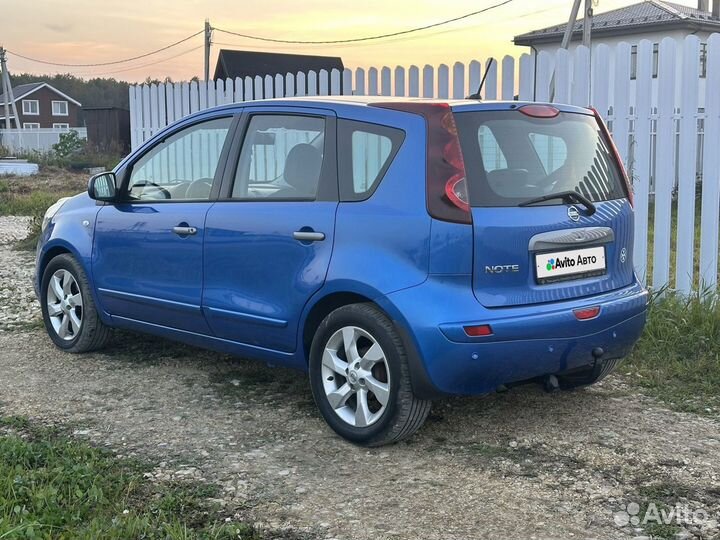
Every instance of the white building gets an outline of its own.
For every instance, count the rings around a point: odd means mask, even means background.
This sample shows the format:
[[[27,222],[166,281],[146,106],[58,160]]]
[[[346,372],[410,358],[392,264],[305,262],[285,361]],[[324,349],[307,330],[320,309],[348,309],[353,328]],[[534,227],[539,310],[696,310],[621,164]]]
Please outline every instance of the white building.
[[[608,45],[613,51],[619,42],[625,42],[631,45],[631,79],[635,79],[637,63],[637,46],[641,40],[650,40],[653,44],[653,77],[657,78],[659,44],[666,37],[673,38],[680,44],[687,35],[695,35],[700,38],[701,48],[698,60],[700,77],[704,80],[706,71],[706,42],[711,33],[720,32],[720,0],[714,0],[714,6],[711,12],[708,6],[710,0],[699,0],[696,8],[659,0],[647,0],[642,2],[603,13],[594,14],[591,27],[592,43],[591,48],[595,49],[601,44]],[[514,38],[515,45],[531,47],[531,54],[536,55],[544,51],[554,54],[560,46],[568,23],[556,25],[519,35]],[[579,19],[575,24],[568,49],[572,53],[582,42],[583,19]],[[680,60],[677,64],[678,74],[682,68]],[[611,58],[610,78],[614,72]]]

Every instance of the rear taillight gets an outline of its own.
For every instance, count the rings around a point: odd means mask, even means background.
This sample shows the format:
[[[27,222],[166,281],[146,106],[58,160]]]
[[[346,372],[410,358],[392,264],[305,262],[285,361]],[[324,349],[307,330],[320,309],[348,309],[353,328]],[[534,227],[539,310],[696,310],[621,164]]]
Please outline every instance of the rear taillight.
[[[470,337],[481,337],[493,335],[493,332],[490,325],[485,324],[485,325],[468,326],[464,326],[464,330],[466,334]]]
[[[428,213],[434,218],[445,221],[468,224],[472,222],[471,217],[465,167],[455,120],[450,106],[446,103],[400,102],[394,103],[375,103],[373,106],[403,111],[421,115],[425,118],[427,126],[427,142],[426,185]]]
[[[609,145],[617,165],[618,166],[624,181],[626,189],[626,193],[631,206],[634,206],[634,196],[632,186],[623,161],[617,148],[602,117],[596,109],[592,108],[590,109],[593,113],[605,139]]]

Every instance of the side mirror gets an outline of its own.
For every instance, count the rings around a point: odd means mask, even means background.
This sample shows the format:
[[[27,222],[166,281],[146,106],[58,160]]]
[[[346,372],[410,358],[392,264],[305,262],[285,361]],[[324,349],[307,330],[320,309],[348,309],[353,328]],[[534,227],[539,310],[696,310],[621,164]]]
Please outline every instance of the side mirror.
[[[88,184],[88,194],[90,198],[100,201],[114,201],[117,195],[116,180],[116,175],[112,172],[103,172],[91,177]]]

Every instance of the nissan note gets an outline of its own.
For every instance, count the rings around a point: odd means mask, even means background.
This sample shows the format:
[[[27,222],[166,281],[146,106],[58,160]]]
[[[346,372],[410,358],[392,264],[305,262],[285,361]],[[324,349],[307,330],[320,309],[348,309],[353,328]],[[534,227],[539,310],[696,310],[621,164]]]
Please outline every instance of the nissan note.
[[[37,251],[35,286],[49,337],[59,349],[78,354],[104,347],[112,328],[123,328],[306,371],[317,406],[332,430],[356,444],[375,446],[399,441],[417,431],[428,415],[432,399],[449,394],[477,395],[535,379],[552,389],[576,388],[597,382],[613,370],[637,340],[645,324],[647,293],[633,272],[633,198],[627,175],[602,119],[593,110],[565,105],[516,102],[447,101],[358,96],[265,100],[212,108],[184,118],[146,141],[112,171],[91,177],[87,193],[59,201],[46,211]]]

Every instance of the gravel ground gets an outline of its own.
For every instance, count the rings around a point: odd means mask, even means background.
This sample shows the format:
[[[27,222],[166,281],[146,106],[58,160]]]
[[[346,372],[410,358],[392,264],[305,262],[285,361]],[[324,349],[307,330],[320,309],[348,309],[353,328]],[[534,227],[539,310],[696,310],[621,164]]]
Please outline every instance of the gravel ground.
[[[40,316],[40,309],[33,292],[32,281],[34,270],[34,253],[17,251],[12,250],[12,243],[25,238],[30,221],[30,217],[14,217],[0,216],[0,299],[0,334],[15,329],[25,328]]]
[[[623,525],[635,510],[633,503],[679,504],[708,515],[701,523],[683,526],[684,533],[699,538],[720,538],[720,422],[715,419],[671,412],[641,395],[618,374],[588,390],[548,395],[533,385],[481,398],[438,400],[425,427],[410,441],[373,451],[344,443],[328,429],[315,410],[305,375],[141,336],[119,333],[106,351],[77,357],[58,352],[34,323],[39,309],[15,301],[2,303],[0,342],[0,414],[20,414],[38,421],[71,425],[75,435],[126,456],[142,456],[158,463],[152,478],[159,481],[184,478],[203,479],[220,484],[227,513],[275,529],[289,529],[321,538],[363,539],[550,538],[634,538],[647,533],[641,526]],[[0,244],[3,298],[31,298],[32,257]],[[22,221],[0,219],[0,238],[7,242]],[[680,498],[665,499],[662,492],[670,487]]]

